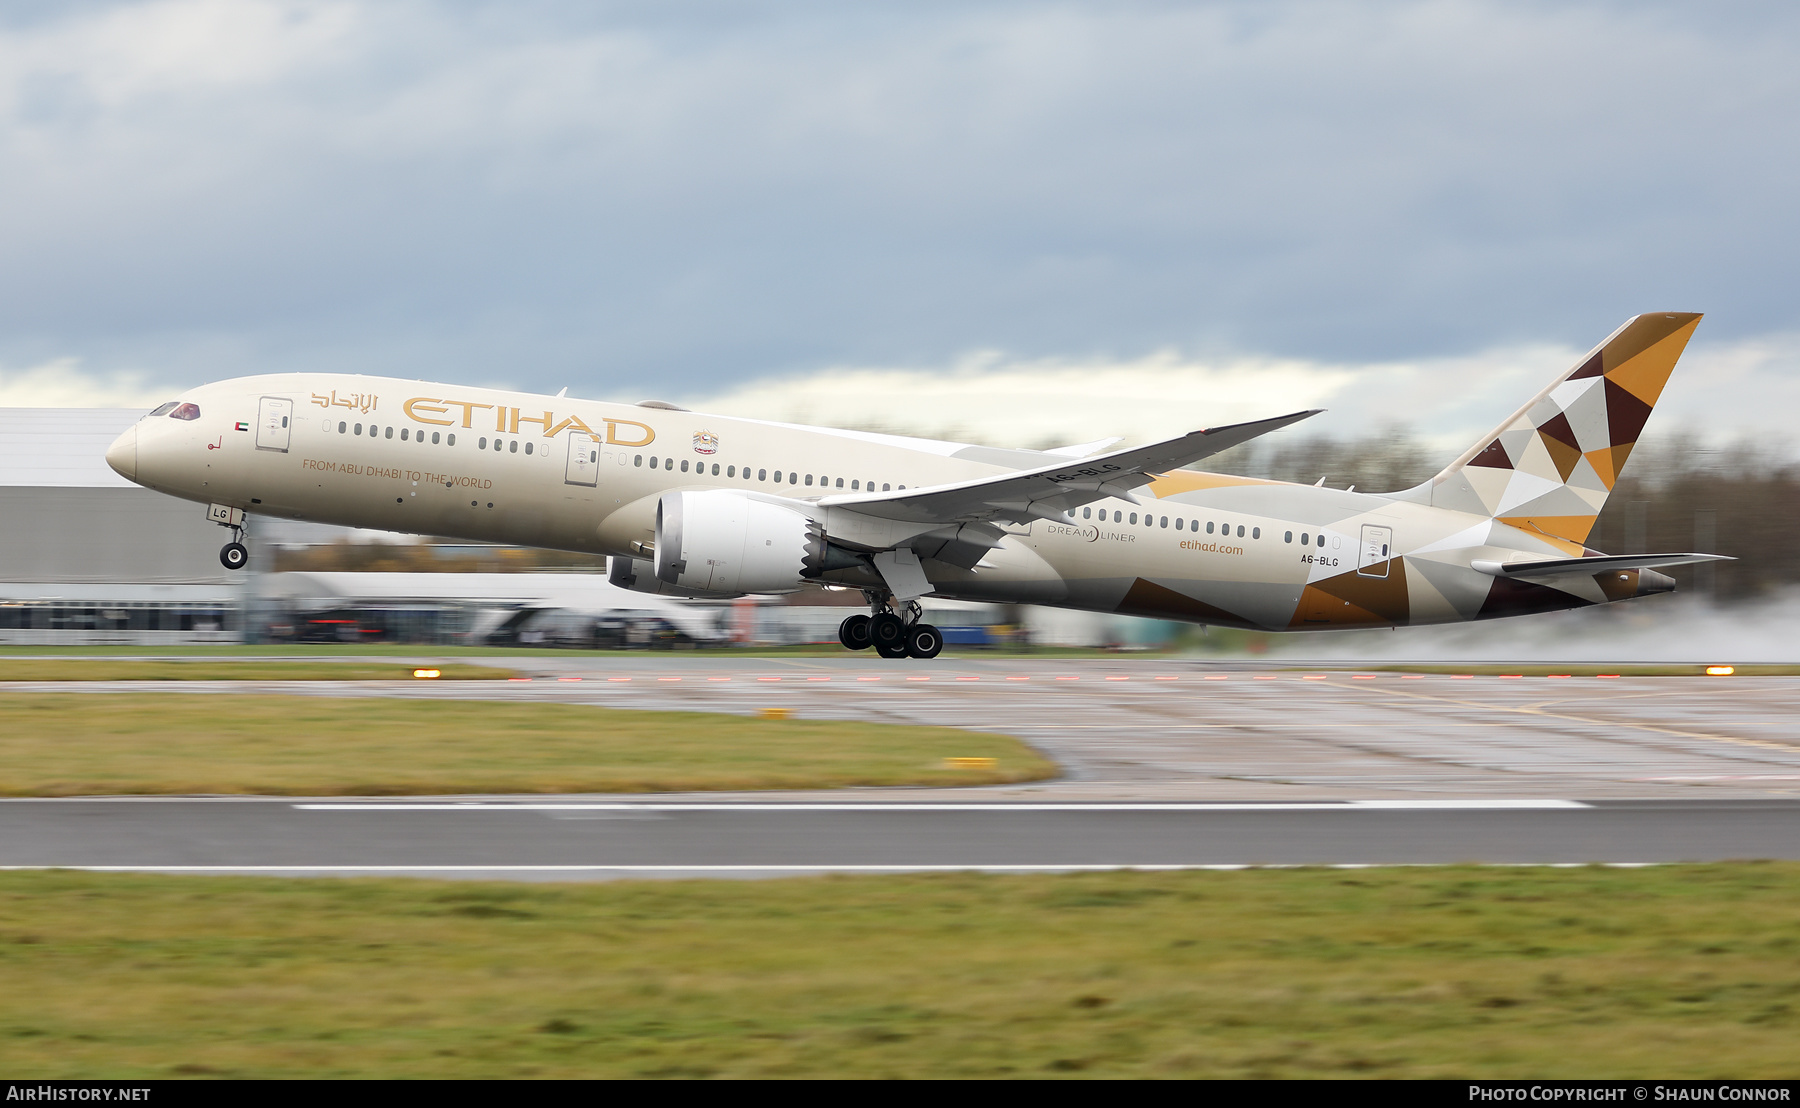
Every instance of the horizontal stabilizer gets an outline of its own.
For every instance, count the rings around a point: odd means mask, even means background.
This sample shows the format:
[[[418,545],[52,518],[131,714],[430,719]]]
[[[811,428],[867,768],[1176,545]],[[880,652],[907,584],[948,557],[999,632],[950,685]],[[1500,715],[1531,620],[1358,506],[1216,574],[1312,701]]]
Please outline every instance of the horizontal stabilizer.
[[[1541,577],[1594,574],[1607,571],[1652,568],[1735,559],[1728,556],[1699,553],[1662,553],[1503,562],[1475,559],[1470,566],[1479,572],[1498,577]]]

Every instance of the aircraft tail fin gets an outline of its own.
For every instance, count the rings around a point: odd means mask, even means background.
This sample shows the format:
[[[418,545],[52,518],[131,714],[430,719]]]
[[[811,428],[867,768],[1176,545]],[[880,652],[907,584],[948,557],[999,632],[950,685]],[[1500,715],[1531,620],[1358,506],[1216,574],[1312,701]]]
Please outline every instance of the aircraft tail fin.
[[[1569,371],[1563,374],[1490,434],[1483,437],[1435,477],[1406,498],[1428,500],[1432,506],[1482,514],[1519,528],[1578,544],[1584,543],[1665,385],[1701,317],[1700,313],[1651,313],[1633,317]]]

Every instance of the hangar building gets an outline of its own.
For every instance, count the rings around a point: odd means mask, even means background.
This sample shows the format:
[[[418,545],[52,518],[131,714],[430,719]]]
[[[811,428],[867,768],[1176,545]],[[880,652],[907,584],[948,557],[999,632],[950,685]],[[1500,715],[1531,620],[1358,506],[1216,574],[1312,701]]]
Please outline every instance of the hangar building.
[[[104,463],[104,451],[115,437],[145,413],[137,409],[0,408],[0,619],[0,643],[184,643],[239,640],[248,580],[223,568],[217,557],[223,531],[205,520],[203,508],[125,482]]]

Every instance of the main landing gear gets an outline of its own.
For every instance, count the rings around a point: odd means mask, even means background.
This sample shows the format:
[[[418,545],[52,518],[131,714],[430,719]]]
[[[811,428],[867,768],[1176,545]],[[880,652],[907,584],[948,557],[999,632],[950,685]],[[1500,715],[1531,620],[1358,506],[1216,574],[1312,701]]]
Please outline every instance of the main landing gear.
[[[935,626],[921,622],[922,610],[916,601],[907,601],[898,613],[888,609],[884,600],[873,615],[853,615],[841,622],[839,629],[840,642],[848,649],[859,650],[873,647],[879,656],[891,659],[910,658],[927,659],[937,657],[943,645],[942,635]]]

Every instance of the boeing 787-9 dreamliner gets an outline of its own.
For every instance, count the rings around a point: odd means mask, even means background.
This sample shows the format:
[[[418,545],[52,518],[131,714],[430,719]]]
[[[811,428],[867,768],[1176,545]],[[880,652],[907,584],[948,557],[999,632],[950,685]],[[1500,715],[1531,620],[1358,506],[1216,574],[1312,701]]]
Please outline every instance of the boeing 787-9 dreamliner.
[[[1673,580],[1652,568],[1712,559],[1712,554],[1603,554],[1584,543],[1700,315],[1685,312],[1638,315],[1423,485],[1382,495],[1195,471],[1191,464],[1316,414],[1313,410],[1203,430],[1126,450],[1105,450],[1112,441],[1038,452],[701,414],[665,404],[628,405],[379,377],[307,373],[245,377],[199,387],[155,409],[111,444],[108,464],[136,484],[207,505],[207,518],[234,531],[220,558],[232,569],[246,565],[243,529],[251,514],[608,555],[611,582],[644,593],[711,598],[793,591],[814,583],[861,589],[872,609],[842,622],[843,645],[893,658],[936,656],[942,636],[921,618],[921,597],[1032,604],[1267,630],[1304,630],[1444,623],[1574,608],[1669,591]]]

